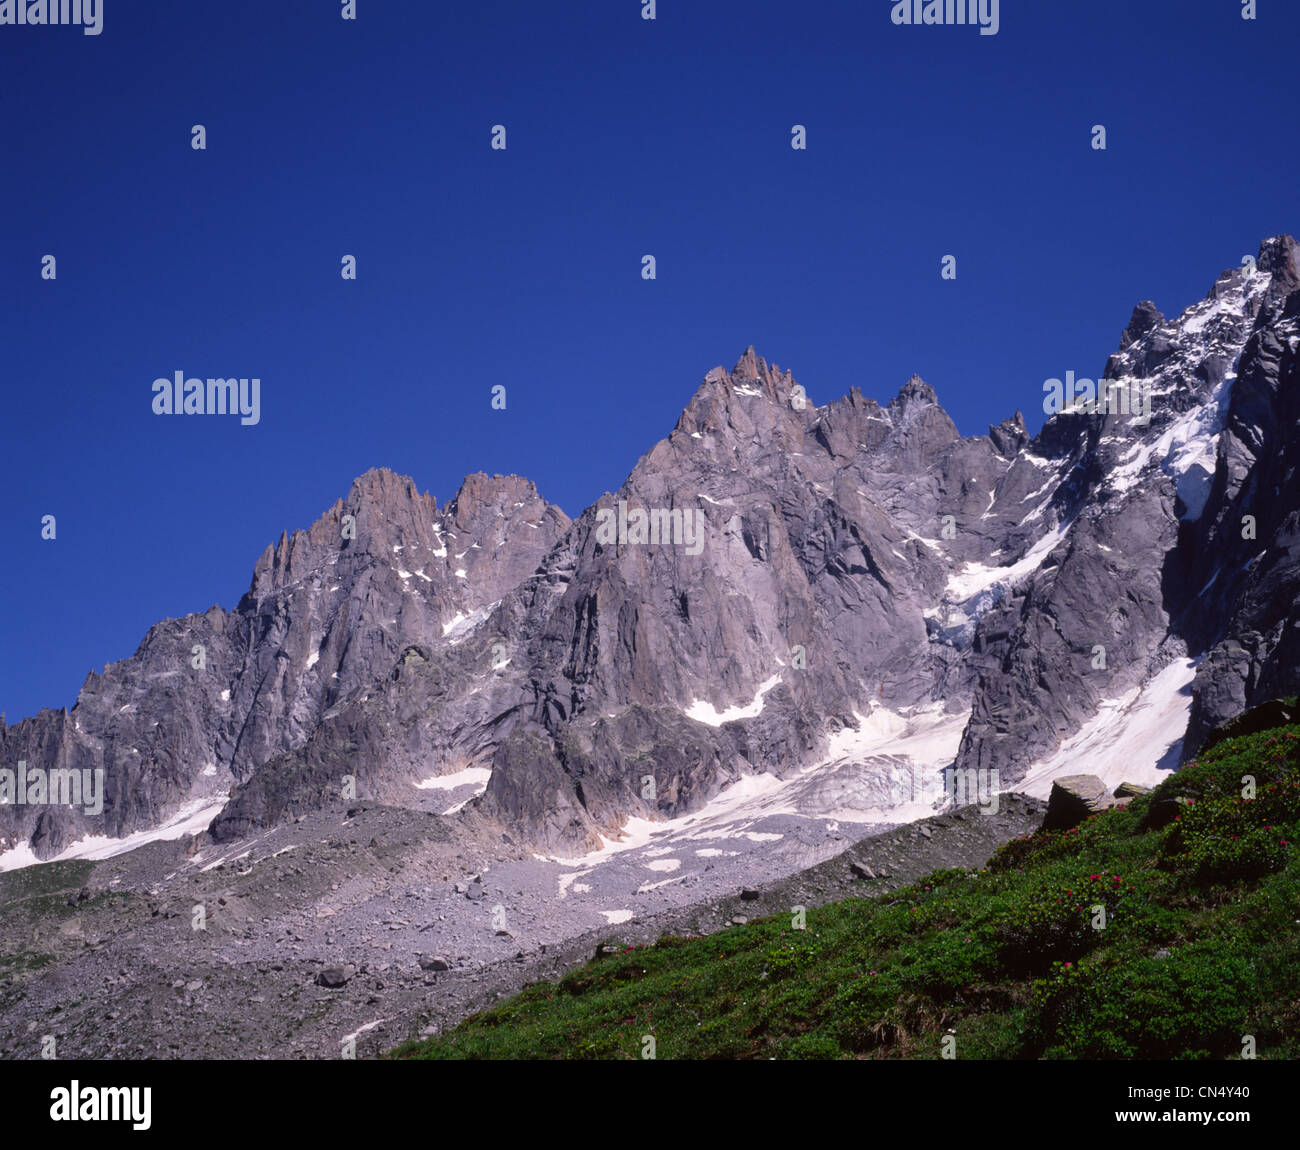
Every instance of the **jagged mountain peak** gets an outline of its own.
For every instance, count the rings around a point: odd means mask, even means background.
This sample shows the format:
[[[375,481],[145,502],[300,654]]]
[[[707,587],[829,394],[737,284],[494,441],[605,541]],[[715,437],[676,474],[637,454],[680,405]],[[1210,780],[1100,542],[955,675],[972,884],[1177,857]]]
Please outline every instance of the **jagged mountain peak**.
[[[767,366],[765,360],[756,353],[755,347],[751,344],[739,358],[732,370],[731,375],[739,380],[758,379],[767,374]]]
[[[771,396],[775,396],[777,388],[791,380],[791,374],[788,370],[783,373],[775,362],[770,363],[750,345],[740,356],[730,370],[719,364],[706,373],[699,390],[708,391],[723,383],[757,386],[765,390]]]
[[[1300,246],[1291,234],[1279,234],[1263,241],[1256,258],[1258,270],[1272,275],[1274,285],[1288,292],[1300,287]]]
[[[775,362],[769,362],[757,353],[754,346],[750,345],[739,358],[729,374],[733,381],[762,383],[775,387],[791,378],[789,370],[783,373]]]
[[[113,794],[128,794],[102,817],[0,810],[0,831],[47,857],[76,834],[128,831],[237,782],[222,834],[237,836],[332,798],[338,774],[356,772],[370,795],[400,798],[413,779],[486,767],[492,772],[476,813],[537,842],[591,847],[628,817],[665,818],[695,810],[741,773],[786,774],[814,764],[859,719],[867,760],[842,765],[871,791],[892,738],[919,715],[927,736],[907,770],[957,766],[1001,770],[1004,786],[1045,761],[1097,714],[1159,679],[1160,704],[1186,727],[1187,625],[1199,594],[1213,597],[1218,620],[1247,605],[1228,639],[1246,641],[1275,691],[1291,686],[1271,637],[1286,621],[1265,605],[1293,601],[1288,529],[1264,515],[1255,494],[1295,507],[1296,244],[1278,236],[1262,245],[1256,266],[1227,272],[1208,296],[1169,321],[1148,300],[1138,304],[1105,375],[1149,385],[1157,409],[1148,425],[1096,415],[1053,416],[1031,445],[1020,411],[978,436],[962,439],[927,382],[913,374],[884,408],[853,385],[842,398],[815,408],[786,373],[748,347],[731,370],[710,370],[670,435],[639,460],[621,492],[572,523],[521,477],[472,473],[442,509],[408,477],[374,467],[307,531],[284,532],[258,563],[252,590],[235,611],[192,616],[155,627],[136,655],[86,684],[70,721],[41,717],[0,729],[0,764],[102,762]],[[1227,647],[1200,675],[1208,718],[1245,703],[1243,658]],[[1243,513],[1260,516],[1260,543],[1239,539]],[[660,797],[647,805],[635,786],[652,772]],[[190,664],[196,644],[207,652],[201,675]]]
[[[479,506],[494,506],[501,505],[510,500],[521,501],[543,501],[532,480],[513,474],[505,475],[474,472],[465,477],[455,495],[447,504],[448,508],[464,510]]]
[[[411,499],[421,498],[413,478],[402,475],[386,467],[381,466],[370,468],[354,479],[350,487],[349,502],[366,500],[402,498]],[[436,500],[428,497],[436,507]]]
[[[1026,446],[1030,439],[1022,412],[1017,410],[1013,415],[1004,419],[997,425],[990,425],[988,435],[999,455],[1010,459]]]
[[[1124,349],[1156,327],[1166,322],[1166,318],[1151,300],[1142,300],[1134,307],[1130,320],[1121,336],[1119,348]]]
[[[796,382],[790,371],[781,372],[776,364],[769,364],[750,345],[730,372],[719,364],[707,373],[679,418],[674,431],[697,439],[727,431],[747,440],[757,433],[783,439],[805,425],[812,412],[811,402],[796,399]]]
[[[939,406],[938,398],[933,388],[914,372],[903,385],[895,397],[886,405],[891,415],[906,417],[919,407],[932,405]]]

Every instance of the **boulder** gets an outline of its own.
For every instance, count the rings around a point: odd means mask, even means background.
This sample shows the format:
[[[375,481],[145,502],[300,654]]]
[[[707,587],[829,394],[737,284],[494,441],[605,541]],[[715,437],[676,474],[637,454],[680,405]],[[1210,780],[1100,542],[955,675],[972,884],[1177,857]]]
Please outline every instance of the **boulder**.
[[[1092,775],[1059,776],[1053,783],[1043,824],[1043,829],[1068,829],[1079,824],[1087,818],[1114,805],[1114,801],[1105,784],[1099,777]]]
[[[323,969],[318,975],[315,981],[317,985],[328,988],[341,988],[349,982],[353,972],[349,967],[337,966],[331,966]]]
[[[1126,781],[1119,784],[1112,793],[1115,799],[1131,799],[1143,795],[1151,793],[1152,788]]]

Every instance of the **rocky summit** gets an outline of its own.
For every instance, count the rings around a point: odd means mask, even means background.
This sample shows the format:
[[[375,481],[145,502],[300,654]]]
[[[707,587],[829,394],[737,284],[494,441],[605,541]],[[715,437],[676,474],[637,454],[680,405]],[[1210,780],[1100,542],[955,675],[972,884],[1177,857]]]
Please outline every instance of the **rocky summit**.
[[[709,370],[670,433],[647,450],[623,483],[572,520],[520,477],[471,475],[445,505],[384,468],[368,472],[315,522],[266,548],[238,605],[157,623],[131,657],[87,677],[74,707],[0,725],[0,870],[56,859],[86,891],[87,947],[202,947],[203,984],[228,979],[245,959],[328,998],[392,965],[423,985],[614,926],[712,902],[816,866],[892,826],[961,807],[990,817],[1016,793],[1046,800],[1057,777],[1088,775],[1099,797],[1124,782],[1150,787],[1195,753],[1211,730],[1261,701],[1294,695],[1300,683],[1300,271],[1294,239],[1265,240],[1253,264],[1223,272],[1203,299],[1172,319],[1139,302],[1098,382],[1068,378],[1044,384],[1045,424],[1032,438],[1019,411],[974,437],[961,437],[930,385],[914,375],[883,405],[858,389],[818,406],[806,386],[749,347],[732,369]],[[188,910],[203,890],[204,930],[159,927]],[[98,803],[65,801],[73,778],[100,781]]]

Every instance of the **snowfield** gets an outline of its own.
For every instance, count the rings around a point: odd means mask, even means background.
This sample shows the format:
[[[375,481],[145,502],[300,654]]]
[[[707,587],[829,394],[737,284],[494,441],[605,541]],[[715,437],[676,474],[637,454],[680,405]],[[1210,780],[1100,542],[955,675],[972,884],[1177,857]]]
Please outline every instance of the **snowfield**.
[[[1196,671],[1194,660],[1176,660],[1143,686],[1119,698],[1103,702],[1097,714],[1074,735],[1063,742],[1054,755],[1034,766],[1023,779],[1007,788],[1045,799],[1055,777],[1076,774],[1097,775],[1111,790],[1124,780],[1151,787],[1166,779],[1176,766],[1191,709],[1190,685]]]
[[[16,869],[38,863],[80,859],[96,860],[105,859],[124,853],[151,842],[178,839],[199,833],[207,827],[226,804],[227,794],[196,799],[182,807],[169,819],[158,827],[133,833],[119,839],[101,835],[89,836],[75,842],[58,855],[46,860],[38,859],[26,843],[0,854],[0,872]]]

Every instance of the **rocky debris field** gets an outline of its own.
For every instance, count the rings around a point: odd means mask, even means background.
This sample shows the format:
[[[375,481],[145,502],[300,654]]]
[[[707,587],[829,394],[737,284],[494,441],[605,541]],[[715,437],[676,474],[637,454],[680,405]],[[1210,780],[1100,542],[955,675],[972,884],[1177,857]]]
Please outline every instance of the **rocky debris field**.
[[[1000,843],[1039,825],[1045,804],[1014,795],[1002,797],[997,815],[967,807],[852,841],[866,826],[842,828],[816,845],[758,840],[745,860],[745,886],[736,867],[708,854],[677,882],[656,886],[628,899],[630,859],[618,856],[580,868],[531,855],[474,821],[455,830],[440,816],[371,804],[351,808],[342,820],[319,813],[237,844],[215,845],[202,836],[154,844],[102,861],[66,861],[0,874],[0,1056],[36,1059],[52,1035],[58,1058],[323,1058],[374,1055],[410,1037],[435,1033],[530,981],[557,977],[605,947],[651,942],[663,934],[702,934],[764,915],[850,896],[882,894],[938,867],[980,865]],[[607,886],[631,906],[627,919],[591,909]],[[828,855],[809,869],[798,867],[808,851]],[[569,883],[562,899],[559,875],[583,875]],[[771,875],[754,879],[766,857]]]

